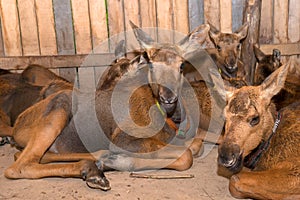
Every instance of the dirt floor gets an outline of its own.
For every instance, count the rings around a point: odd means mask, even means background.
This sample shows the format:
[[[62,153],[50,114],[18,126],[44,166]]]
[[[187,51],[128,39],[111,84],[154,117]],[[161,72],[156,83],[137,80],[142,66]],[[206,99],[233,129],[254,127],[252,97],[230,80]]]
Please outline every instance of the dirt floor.
[[[167,175],[176,174],[191,174],[195,176],[194,178],[184,179],[153,179],[133,178],[129,177],[130,172],[107,172],[106,175],[110,182],[112,189],[106,192],[88,188],[84,181],[80,179],[65,178],[48,178],[36,180],[10,180],[4,177],[3,173],[6,168],[13,163],[13,156],[16,150],[7,145],[0,147],[0,199],[30,199],[34,200],[47,199],[110,199],[121,200],[125,199],[136,200],[140,200],[149,199],[154,200],[163,199],[182,200],[186,199],[209,200],[226,200],[233,199],[228,190],[228,180],[216,174],[217,166],[216,164],[217,150],[216,146],[204,158],[196,158],[191,169],[183,172],[179,172],[168,170],[152,171],[142,172],[145,173]]]

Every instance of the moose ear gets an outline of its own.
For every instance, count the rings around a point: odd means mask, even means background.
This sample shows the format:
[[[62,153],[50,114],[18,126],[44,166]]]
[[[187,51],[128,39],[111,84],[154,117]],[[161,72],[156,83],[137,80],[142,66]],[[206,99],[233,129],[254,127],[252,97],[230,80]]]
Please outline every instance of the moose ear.
[[[136,38],[139,43],[142,47],[143,48],[146,50],[146,49],[150,49],[153,46],[154,40],[140,28],[137,26],[131,21],[129,21],[132,28],[134,32]]]
[[[212,25],[213,24],[208,23],[210,27],[209,34],[210,37],[214,43],[215,44],[219,42],[217,40],[220,34],[220,32],[217,28]]]
[[[259,62],[260,61],[266,56],[256,45],[253,45],[253,48],[255,56]]]
[[[276,49],[273,49],[273,53],[272,54],[274,63],[276,61],[280,62],[281,58],[281,54],[280,50]]]
[[[287,75],[289,71],[290,66],[290,62],[287,63],[276,70],[264,80],[264,82],[260,85],[261,93],[261,98],[266,99],[270,101],[272,97],[278,93],[284,86]]]
[[[119,59],[125,57],[126,51],[125,40],[121,40],[117,45],[114,54],[115,52],[115,56],[118,61]]]
[[[209,27],[207,24],[203,24],[199,26],[192,31],[180,41],[178,42],[178,46],[185,50],[195,50],[201,47],[199,46],[202,45],[205,41],[207,37],[209,29]]]
[[[239,39],[240,40],[244,39],[244,37],[245,39],[248,33],[248,27],[249,27],[248,23],[246,23],[241,26],[243,27],[239,27],[241,28],[235,32],[235,33]]]

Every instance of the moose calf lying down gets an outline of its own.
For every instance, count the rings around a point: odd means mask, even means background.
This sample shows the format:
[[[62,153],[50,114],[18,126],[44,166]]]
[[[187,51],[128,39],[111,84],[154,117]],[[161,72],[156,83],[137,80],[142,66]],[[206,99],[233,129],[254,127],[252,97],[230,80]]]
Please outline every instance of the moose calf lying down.
[[[290,67],[294,68],[291,63],[282,66],[274,72],[259,86],[246,86],[229,93],[227,93],[228,101],[225,111],[226,122],[224,138],[219,147],[218,161],[220,165],[226,168],[234,174],[230,179],[229,189],[232,195],[237,198],[272,199],[300,199],[300,101],[296,102],[276,112],[275,107],[271,100],[284,86]]]
[[[286,79],[285,84],[281,91],[276,95],[272,99],[275,104],[277,109],[283,108],[292,103],[300,99],[300,64],[297,60],[293,60],[294,63],[290,69]],[[255,72],[254,79],[254,85],[260,85],[268,76],[282,65],[281,60],[280,62],[281,56],[280,50],[274,49],[272,55],[267,55],[263,53],[260,49],[254,46],[254,52],[258,62]],[[294,58],[289,58],[292,59]]]
[[[163,168],[179,170],[187,170],[193,163],[192,151],[188,147],[171,145],[178,140],[179,132],[175,130],[171,123],[164,123],[168,119],[181,119],[179,129],[195,135],[198,126],[193,126],[193,118],[189,116],[190,112],[181,97],[181,89],[183,82],[183,70],[184,56],[194,50],[187,48],[192,46],[193,40],[185,40],[178,44],[157,44],[139,28],[132,24],[137,39],[145,51],[145,55],[138,59],[118,61],[112,68],[121,69],[121,74],[133,70],[133,73],[127,73],[118,85],[114,78],[108,78],[100,83],[97,87],[93,98],[86,98],[86,94],[73,88],[71,84],[62,80],[55,81],[44,87],[41,92],[43,99],[34,104],[19,115],[13,128],[12,135],[17,147],[23,151],[16,155],[16,160],[5,172],[5,176],[12,179],[25,178],[31,179],[56,176],[61,177],[76,177],[84,179],[89,187],[110,190],[110,184],[102,172],[109,169],[126,170],[158,169]],[[203,142],[198,140],[193,145],[194,152],[199,152]],[[127,109],[123,106],[128,102]]]
[[[40,92],[44,86],[48,85],[51,82],[57,80],[66,81],[66,80],[56,75],[52,72],[44,67],[37,65],[30,65],[21,73],[11,73],[6,70],[0,70],[0,129],[0,137],[6,136],[10,136],[12,131],[12,127],[20,113],[21,113],[29,107],[41,100]]]

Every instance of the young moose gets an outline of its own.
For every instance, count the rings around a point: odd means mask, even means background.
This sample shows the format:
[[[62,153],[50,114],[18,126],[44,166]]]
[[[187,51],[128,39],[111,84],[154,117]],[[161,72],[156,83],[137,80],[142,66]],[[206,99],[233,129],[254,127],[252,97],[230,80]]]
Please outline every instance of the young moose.
[[[224,33],[220,32],[217,28],[210,24],[209,36],[215,46],[215,49],[207,49],[208,52],[216,63],[219,68],[222,78],[230,82],[230,81],[234,80],[238,78],[243,80],[244,76],[246,76],[244,65],[240,59],[241,53],[242,41],[246,38],[248,31],[248,25],[246,22],[240,29],[233,33]]]
[[[296,102],[282,109],[277,112],[274,105],[271,101],[272,97],[278,93],[283,88],[291,63],[287,63],[275,71],[259,86],[246,86],[236,90],[227,94],[228,102],[225,111],[226,122],[224,138],[219,147],[219,152],[218,161],[220,165],[225,167],[234,174],[230,179],[230,184],[229,188],[232,195],[237,198],[272,199],[300,199],[300,158],[300,101]],[[250,171],[246,168],[252,169]]]
[[[262,52],[258,47],[254,46],[254,51],[257,61],[257,65],[255,70],[254,81],[253,85],[260,85],[268,76],[282,65],[281,60],[281,52],[277,49],[273,49],[273,51],[272,55],[267,55]]]
[[[210,24],[203,24],[194,29],[190,34],[196,35],[198,37],[194,39],[200,38],[198,41],[199,45],[206,50],[215,63],[226,85],[229,86],[238,88],[248,84],[245,80],[246,73],[245,72],[244,65],[240,58],[241,52],[242,42],[247,35],[248,31],[248,25],[246,22],[240,29],[233,33],[226,33],[220,32],[217,28]],[[192,70],[188,71],[186,69],[185,75],[190,82],[195,81],[201,80],[201,76],[200,76]],[[201,39],[206,36],[205,40]],[[210,41],[206,40],[210,39]]]
[[[135,69],[134,73],[129,73],[124,76],[121,84],[103,82],[98,86],[93,100],[81,101],[79,100],[86,95],[76,90],[72,92],[72,85],[65,82],[52,82],[42,90],[44,99],[31,106],[18,116],[13,131],[13,138],[18,146],[22,151],[16,155],[17,159],[5,172],[5,176],[12,179],[25,178],[33,179],[47,177],[76,177],[84,179],[89,187],[105,190],[109,190],[110,186],[102,171],[107,169],[130,170],[155,169],[165,168],[179,170],[187,170],[193,163],[192,153],[189,148],[176,146],[168,144],[176,137],[176,132],[169,123],[165,123],[166,118],[170,119],[179,113],[181,117],[187,116],[185,104],[181,102],[181,90],[183,79],[182,71],[184,60],[183,56],[191,51],[186,47],[191,47],[189,39],[179,44],[157,44],[139,28],[132,24],[136,37],[147,54],[139,60],[135,59],[115,64],[121,66],[115,68],[128,68],[121,73]],[[116,92],[129,92],[131,96],[128,101],[128,112],[123,106],[127,101],[120,96],[115,97]],[[96,124],[101,125],[102,133],[89,117],[93,117],[93,108],[95,113]],[[187,122],[183,127],[186,131],[189,127]],[[130,119],[135,122],[135,126],[131,126]],[[115,80],[108,77],[109,82]],[[118,110],[114,109],[120,105]],[[54,162],[65,162],[59,164]],[[91,105],[89,108],[84,105]]]

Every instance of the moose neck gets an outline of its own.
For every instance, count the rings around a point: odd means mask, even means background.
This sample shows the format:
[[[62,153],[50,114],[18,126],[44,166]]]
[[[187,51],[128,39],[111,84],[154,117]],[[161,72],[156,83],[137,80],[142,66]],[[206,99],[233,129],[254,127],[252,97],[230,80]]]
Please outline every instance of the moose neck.
[[[270,107],[267,113],[268,113],[270,117],[266,120],[268,125],[266,129],[265,128],[264,138],[260,143],[250,154],[245,157],[244,162],[244,166],[251,169],[255,169],[261,160],[262,157],[268,150],[270,146],[271,141],[274,137],[281,119],[281,116],[279,112],[276,112],[275,107],[273,103],[271,103]]]

